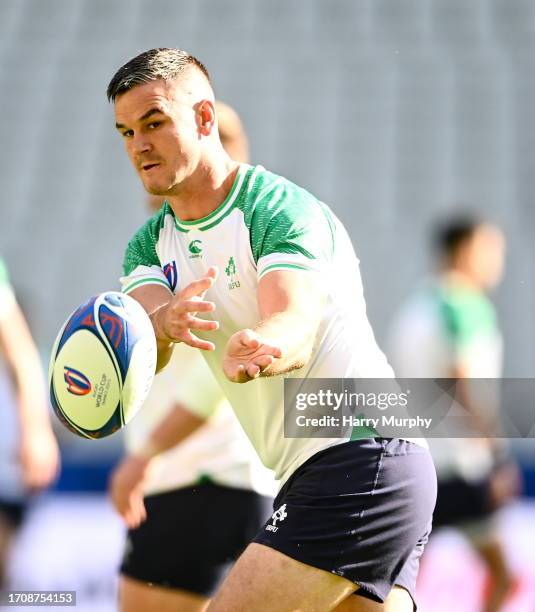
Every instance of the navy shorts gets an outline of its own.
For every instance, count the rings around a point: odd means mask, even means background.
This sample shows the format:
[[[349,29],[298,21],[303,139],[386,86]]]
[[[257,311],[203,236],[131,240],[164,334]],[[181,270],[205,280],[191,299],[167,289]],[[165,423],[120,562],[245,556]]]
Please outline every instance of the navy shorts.
[[[145,497],[147,519],[137,528],[128,532],[124,556],[120,571],[124,575],[134,579],[164,587],[183,590],[209,597],[215,592],[232,564],[244,550],[271,512],[272,499],[248,490],[227,487],[208,482],[196,486],[188,487]]]
[[[447,526],[458,526],[468,522],[486,520],[494,513],[490,502],[490,478],[485,478],[472,482],[459,477],[452,477],[445,480],[439,480],[437,502],[434,514],[434,524],[435,528]]]
[[[305,564],[343,576],[360,587],[356,594],[383,603],[394,584],[405,588],[414,600],[419,561],[430,532],[437,487],[435,468],[428,450],[406,440],[371,438],[344,443],[321,451],[300,466],[285,484],[274,501],[274,514],[257,535],[254,541],[275,549]]]
[[[13,529],[18,529],[21,525],[25,516],[27,508],[27,502],[25,501],[17,502],[0,499],[0,514],[2,517],[9,525]]]

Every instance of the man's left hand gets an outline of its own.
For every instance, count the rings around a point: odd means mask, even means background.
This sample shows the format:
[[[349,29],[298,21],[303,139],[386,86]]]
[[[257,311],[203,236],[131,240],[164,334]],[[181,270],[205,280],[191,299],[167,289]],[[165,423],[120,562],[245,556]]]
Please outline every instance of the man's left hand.
[[[262,373],[266,371],[275,360],[281,358],[282,354],[281,348],[268,342],[258,334],[252,330],[248,329],[244,329],[232,335],[227,344],[223,361],[223,369],[225,374],[230,381],[238,383],[244,383],[259,377]]]

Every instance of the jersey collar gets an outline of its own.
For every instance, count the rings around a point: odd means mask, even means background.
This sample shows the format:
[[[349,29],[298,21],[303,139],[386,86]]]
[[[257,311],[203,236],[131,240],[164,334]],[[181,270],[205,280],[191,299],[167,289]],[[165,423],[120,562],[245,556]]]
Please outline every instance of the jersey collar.
[[[188,221],[184,221],[175,216],[175,226],[179,231],[186,232],[195,229],[203,231],[209,229],[217,224],[232,211],[235,206],[237,198],[242,188],[249,165],[240,163],[236,177],[230,191],[224,201],[213,211],[208,215],[200,219]]]

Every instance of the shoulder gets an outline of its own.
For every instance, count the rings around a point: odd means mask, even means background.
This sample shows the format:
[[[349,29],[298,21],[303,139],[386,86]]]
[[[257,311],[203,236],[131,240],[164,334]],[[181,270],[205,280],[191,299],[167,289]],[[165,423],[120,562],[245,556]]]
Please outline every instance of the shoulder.
[[[123,264],[123,268],[126,275],[130,274],[138,265],[154,265],[159,266],[159,259],[157,254],[156,247],[161,235],[165,228],[174,226],[174,216],[170,207],[167,203],[164,203],[161,209],[146,221],[144,225],[137,231],[127,245]]]
[[[259,219],[263,217],[269,217],[274,214],[283,214],[295,217],[316,209],[321,210],[321,204],[318,199],[305,189],[297,185],[288,179],[267,170],[261,166],[249,167],[247,174],[244,188],[237,204],[243,211],[245,215]]]
[[[165,201],[161,208],[143,224],[139,230],[135,234],[129,244],[136,242],[155,244],[158,240],[161,232],[168,223],[174,223],[174,215],[168,203]]]
[[[441,309],[447,329],[453,336],[466,341],[481,333],[492,329],[497,326],[496,314],[493,304],[484,293],[467,290],[451,290],[443,289],[441,293]]]
[[[253,252],[256,258],[281,245],[293,244],[292,249],[298,244],[302,247],[306,244],[310,246],[316,242],[324,246],[328,245],[328,250],[332,250],[336,228],[335,218],[330,209],[309,192],[291,181],[257,166],[249,170],[248,176],[238,204],[244,215],[244,221],[250,233]]]

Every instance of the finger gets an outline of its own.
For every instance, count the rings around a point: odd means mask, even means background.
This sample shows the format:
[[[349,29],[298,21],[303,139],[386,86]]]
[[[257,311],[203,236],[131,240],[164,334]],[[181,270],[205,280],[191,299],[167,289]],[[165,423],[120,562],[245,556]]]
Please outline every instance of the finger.
[[[211,266],[207,272],[205,276],[212,278],[214,282],[216,281],[218,276],[219,272],[218,268],[215,266]],[[204,292],[200,294],[200,298],[204,298],[206,292]]]
[[[137,500],[134,502],[132,502],[131,513],[131,522],[134,528],[138,528],[140,524],[142,519],[142,512],[139,506],[139,502]]]
[[[127,503],[127,522],[131,528],[137,528],[141,522],[140,517],[141,519],[142,512],[140,508],[140,503],[142,504],[137,496],[138,495],[132,495]]]
[[[121,517],[125,518],[127,513],[127,509],[126,505],[123,500],[119,497],[115,497],[112,501],[113,501],[113,505],[116,511]]]
[[[258,338],[254,332],[247,330],[243,330],[242,334],[241,334],[239,339],[242,346],[249,348],[255,349],[260,346],[260,342]]]
[[[196,317],[192,317],[189,322],[188,325],[190,329],[194,329],[206,331],[213,331],[219,328],[219,321],[206,320]]]
[[[203,350],[211,351],[215,349],[215,344],[208,341],[202,340],[194,335],[188,331],[184,336],[183,342],[189,346]]]
[[[271,356],[276,359],[281,358],[282,354],[281,348],[274,345],[262,344],[260,351],[262,356],[266,355],[267,356]],[[256,362],[256,357],[255,360]]]
[[[248,376],[249,377],[253,379],[258,377],[260,375],[260,371],[261,371],[259,366],[253,363],[249,363],[246,368],[246,372]]]
[[[207,301],[198,301],[191,299],[189,300],[184,300],[176,303],[172,308],[172,312],[210,312],[214,311],[216,307],[215,303]]]
[[[257,366],[262,371],[271,365],[272,365],[275,360],[275,356],[269,355],[260,355],[252,359],[251,363]]]
[[[194,296],[197,296],[205,292],[212,286],[216,279],[212,276],[206,276],[192,282],[188,285],[178,294],[181,299],[188,299]]]
[[[132,511],[128,511],[123,518],[124,518],[125,521],[129,529],[135,529],[138,527],[138,523],[134,514]]]
[[[218,276],[219,272],[219,270],[217,266],[211,266],[208,270],[206,274],[206,275],[214,280],[216,280]]]
[[[146,509],[143,501],[141,499],[140,508],[140,520],[139,522],[141,523],[145,521],[147,517]]]
[[[234,381],[240,383],[247,382],[249,379],[245,366],[241,365],[239,365],[235,372]]]

